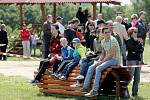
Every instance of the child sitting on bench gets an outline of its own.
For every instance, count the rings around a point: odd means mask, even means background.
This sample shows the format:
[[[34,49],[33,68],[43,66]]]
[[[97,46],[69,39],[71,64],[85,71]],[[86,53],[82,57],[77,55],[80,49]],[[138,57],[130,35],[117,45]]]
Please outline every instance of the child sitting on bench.
[[[34,85],[41,84],[41,82],[40,81],[47,68],[48,65],[52,65],[53,64],[55,59],[56,59],[57,56],[61,54],[61,47],[60,42],[59,29],[58,25],[55,25],[55,24],[51,26],[52,37],[50,41],[51,41],[50,50],[51,54],[51,58],[49,59],[50,58],[45,59],[40,62],[38,74],[36,75],[35,79],[31,81],[31,84]]]
[[[85,55],[86,53],[86,49],[81,43],[79,38],[74,38],[72,41],[73,45],[75,48],[73,55],[73,60],[65,66],[65,67],[61,73],[61,77],[58,79],[62,80],[66,80],[69,75],[69,74],[72,70],[74,68],[78,65],[81,60],[82,62],[82,58],[83,59],[87,56]]]
[[[52,67],[52,70],[50,71],[48,70],[51,75],[57,77],[58,77],[59,72],[63,70],[66,64],[69,64],[67,63],[71,62],[72,58],[73,60],[73,55],[74,49],[72,47],[68,46],[68,42],[66,38],[61,38],[60,41],[61,46],[62,44],[61,52],[61,56],[56,56],[56,58]]]

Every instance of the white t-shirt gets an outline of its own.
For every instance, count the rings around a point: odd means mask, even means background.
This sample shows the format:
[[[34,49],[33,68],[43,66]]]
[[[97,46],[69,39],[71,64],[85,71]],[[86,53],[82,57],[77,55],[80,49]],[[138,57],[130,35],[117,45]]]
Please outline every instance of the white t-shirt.
[[[59,30],[61,34],[64,34],[65,27],[59,22],[57,22],[55,23],[59,26]]]
[[[113,59],[117,59],[120,64],[120,61],[121,57],[119,43],[117,41],[112,35],[111,38],[111,39],[107,41],[106,42],[104,38],[101,43],[102,47],[106,53],[106,57],[108,54],[108,53],[112,47],[115,47],[116,48],[115,52],[116,51],[115,55]]]

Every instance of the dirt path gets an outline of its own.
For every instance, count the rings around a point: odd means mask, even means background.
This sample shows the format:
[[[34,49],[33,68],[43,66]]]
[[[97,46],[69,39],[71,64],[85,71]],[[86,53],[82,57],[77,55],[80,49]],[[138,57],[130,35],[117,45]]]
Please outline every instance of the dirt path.
[[[30,79],[33,79],[34,71],[38,68],[39,64],[39,61],[0,61],[0,73],[7,76],[22,76],[26,77]],[[141,82],[150,82],[150,67],[142,67],[141,76]]]
[[[0,61],[0,73],[7,76],[22,76],[26,77],[30,79],[33,79],[34,71],[38,68],[39,64],[39,61]]]

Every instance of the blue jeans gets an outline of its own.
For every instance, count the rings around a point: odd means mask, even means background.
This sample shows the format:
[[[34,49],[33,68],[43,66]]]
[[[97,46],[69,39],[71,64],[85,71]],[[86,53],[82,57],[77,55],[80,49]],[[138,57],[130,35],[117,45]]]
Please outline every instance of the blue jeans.
[[[140,81],[140,75],[141,67],[134,67],[132,68],[131,69],[131,76],[134,77],[133,81],[132,92],[132,96],[134,96],[138,95],[138,85]],[[140,65],[141,63],[141,61],[133,60],[129,61],[127,61],[127,65]]]
[[[121,49],[123,50],[121,50],[122,54],[122,58],[123,66],[126,66],[126,45],[124,43]]]
[[[85,78],[87,73],[89,66],[91,66],[94,62],[95,61],[88,58],[84,58],[86,59],[83,59],[82,63],[80,65],[80,75],[83,75]]]
[[[93,90],[98,91],[100,82],[101,74],[102,71],[107,68],[111,66],[117,65],[118,64],[118,60],[114,59],[112,59],[107,61],[106,61],[98,66],[97,67],[95,66],[97,62],[93,62],[95,63],[91,65],[88,70],[84,83],[84,88],[88,89],[90,85],[90,82],[94,74],[94,70],[95,72],[95,77],[93,86]]]

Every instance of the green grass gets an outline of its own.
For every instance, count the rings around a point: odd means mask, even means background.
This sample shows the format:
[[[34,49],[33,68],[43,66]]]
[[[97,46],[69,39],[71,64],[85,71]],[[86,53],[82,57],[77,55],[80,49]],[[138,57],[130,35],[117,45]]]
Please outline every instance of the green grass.
[[[146,44],[144,50],[144,63],[149,64],[150,66],[150,44],[149,46],[148,41],[147,39]]]
[[[28,83],[28,79],[27,79],[23,77],[8,77],[1,75],[0,76],[0,81],[1,79],[0,86],[0,100],[90,100],[90,99],[83,97],[70,96],[54,94],[53,95],[51,94],[47,95],[39,92],[38,88],[33,86],[32,85]],[[139,87],[139,96],[131,100],[150,100],[150,94],[148,86],[149,87],[150,87],[150,83],[141,83]],[[117,99],[111,96],[103,97],[105,96],[100,96],[96,99],[99,100],[115,100]],[[131,84],[129,87],[130,91],[131,89]]]

